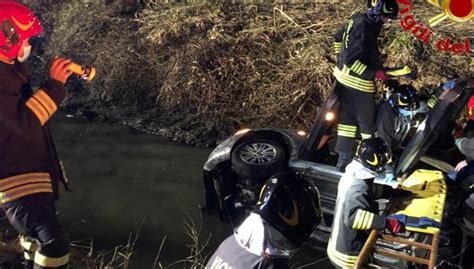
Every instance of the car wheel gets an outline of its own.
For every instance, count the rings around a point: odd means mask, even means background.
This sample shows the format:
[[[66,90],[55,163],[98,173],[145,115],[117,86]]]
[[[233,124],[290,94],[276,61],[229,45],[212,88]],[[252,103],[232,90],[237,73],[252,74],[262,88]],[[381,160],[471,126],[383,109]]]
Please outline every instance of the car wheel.
[[[232,165],[236,174],[242,179],[252,180],[260,183],[266,180],[276,173],[285,170],[287,166],[287,153],[283,147],[279,142],[266,139],[252,139],[254,140],[247,141],[240,144],[233,150],[231,157]]]

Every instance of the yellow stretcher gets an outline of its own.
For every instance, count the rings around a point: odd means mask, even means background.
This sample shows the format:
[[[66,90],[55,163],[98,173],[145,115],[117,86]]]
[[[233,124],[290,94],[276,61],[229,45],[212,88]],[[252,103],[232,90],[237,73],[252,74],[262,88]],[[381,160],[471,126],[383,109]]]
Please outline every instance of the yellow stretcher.
[[[443,173],[439,171],[425,170],[417,170],[406,179],[401,182],[401,188],[411,192],[415,195],[408,197],[395,198],[388,209],[388,214],[399,214],[418,218],[427,217],[439,223],[442,223],[444,207],[447,189]],[[431,236],[430,244],[405,239],[401,236],[394,236],[373,230],[370,235],[356,263],[355,268],[360,268],[369,252],[373,252],[380,255],[410,261],[414,263],[427,265],[431,269],[436,265],[436,258],[440,233],[440,229],[436,227],[431,227],[421,228],[406,226],[406,231]],[[382,240],[415,247],[429,251],[429,257],[419,257],[381,248],[374,246],[378,238]]]

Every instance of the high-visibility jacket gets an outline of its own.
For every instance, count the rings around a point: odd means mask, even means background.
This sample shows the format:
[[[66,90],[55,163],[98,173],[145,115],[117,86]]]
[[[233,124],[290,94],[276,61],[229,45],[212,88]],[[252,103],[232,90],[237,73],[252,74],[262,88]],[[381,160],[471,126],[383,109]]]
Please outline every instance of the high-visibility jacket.
[[[377,39],[380,33],[382,26],[382,22],[374,22],[366,13],[355,16],[343,27],[338,30],[335,34],[335,38],[334,47],[337,54],[337,65],[334,69],[333,75],[335,76],[338,82],[350,88],[364,92],[374,92],[374,83],[376,71],[382,69],[383,65],[380,59],[380,53],[377,44]]]
[[[61,165],[59,161],[53,140],[48,127],[48,121],[58,108],[61,102],[65,98],[66,90],[62,84],[53,80],[48,81],[33,93],[29,84],[29,76],[26,66],[18,63],[12,64],[0,63],[0,204],[6,203],[25,196],[40,193],[53,193],[57,199],[58,187],[58,182],[65,182]]]
[[[385,225],[385,217],[378,215],[373,188],[374,174],[357,161],[353,161],[346,167],[346,171],[342,177],[338,185],[338,192],[332,230],[327,249],[328,256],[332,263],[343,268],[352,268],[368,236],[368,230],[373,229],[383,229]]]

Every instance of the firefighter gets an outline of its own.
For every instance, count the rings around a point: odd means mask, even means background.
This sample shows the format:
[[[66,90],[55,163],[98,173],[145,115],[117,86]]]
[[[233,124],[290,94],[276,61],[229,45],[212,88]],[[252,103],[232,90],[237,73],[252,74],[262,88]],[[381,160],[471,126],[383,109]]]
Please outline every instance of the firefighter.
[[[398,5],[396,0],[375,0],[373,5],[364,13],[355,16],[342,28],[336,32],[334,47],[338,53],[336,66],[333,73],[337,82],[335,87],[340,94],[341,107],[337,132],[336,151],[339,155],[337,166],[343,171],[345,167],[353,158],[356,137],[359,132],[363,140],[374,137],[375,131],[375,115],[374,80],[387,80],[382,61],[384,56],[380,54],[377,44],[377,39],[384,23],[398,16]]]
[[[377,136],[383,139],[389,147],[392,152],[399,150],[412,127],[416,126],[418,124],[415,116],[419,113],[427,113],[426,106],[421,107],[420,105],[421,101],[414,87],[406,84],[401,85],[396,81],[392,80],[388,80],[384,83],[384,87],[386,95],[386,101],[379,105],[376,118]],[[391,185],[396,183],[394,180],[393,163],[388,163],[384,169],[384,173],[380,173],[376,178],[376,183]]]
[[[460,162],[456,165],[455,170],[457,173],[455,180],[458,182],[462,182],[474,174],[474,137],[472,133],[474,118],[474,96],[472,96],[468,102],[466,109],[467,111],[468,121],[463,131],[463,136],[456,138],[455,143],[459,150],[466,158],[466,159]],[[474,192],[474,184],[472,189]],[[472,182],[469,183],[472,184]]]
[[[398,233],[402,231],[403,226],[398,220],[380,215],[378,215],[378,210],[374,201],[373,182],[377,173],[382,172],[385,164],[391,159],[391,154],[389,148],[381,138],[363,139],[357,150],[355,158],[347,167],[345,172],[339,182],[335,213],[332,230],[327,249],[327,253],[330,260],[337,268],[352,268],[366,240],[368,235],[367,231],[373,229],[387,229],[393,233]]]
[[[464,236],[468,236],[466,242],[471,242],[474,237],[474,153],[474,138],[473,134],[474,118],[474,96],[471,97],[467,105],[467,112],[468,122],[464,128],[462,136],[456,139],[456,144],[460,152],[464,155],[466,159],[458,163],[455,168],[455,172],[447,175],[455,181],[457,186],[463,191],[461,192],[455,192],[456,197],[452,197],[451,201],[461,200],[456,214],[450,215],[450,220],[454,221],[462,230],[464,232]],[[463,268],[473,268],[474,264],[474,258],[469,254],[469,246],[463,247],[461,253],[465,251],[465,254],[461,258]]]
[[[257,209],[253,211],[235,231],[232,235],[222,242],[207,264],[206,269],[232,268],[237,269],[268,269],[272,268],[279,269],[289,268],[287,263],[290,257],[307,239],[321,219],[321,214],[318,190],[308,181],[302,178],[297,178],[288,173],[279,173],[268,180],[262,189],[257,205]]]
[[[392,152],[400,147],[403,141],[414,123],[413,119],[420,107],[420,99],[414,87],[410,85],[397,85],[390,91],[387,102],[381,104],[378,110],[376,119],[377,131],[377,136],[382,138],[390,148]]]
[[[69,60],[57,57],[53,60],[49,70],[49,79],[34,93],[29,84],[30,76],[24,63],[32,49],[29,40],[42,32],[42,27],[37,17],[25,6],[15,1],[0,1],[0,158],[0,203],[10,223],[20,233],[20,243],[24,250],[25,268],[66,268],[69,257],[69,239],[64,227],[58,218],[53,202],[58,196],[58,186],[60,182],[66,183],[48,125],[49,121],[66,95],[64,84],[71,73],[67,68]]]

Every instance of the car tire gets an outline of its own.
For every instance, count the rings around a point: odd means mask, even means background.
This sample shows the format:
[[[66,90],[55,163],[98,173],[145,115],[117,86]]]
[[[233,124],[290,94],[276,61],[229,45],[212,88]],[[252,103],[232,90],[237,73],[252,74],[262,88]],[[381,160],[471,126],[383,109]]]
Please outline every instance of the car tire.
[[[234,171],[241,179],[245,179],[255,181],[258,183],[262,183],[273,175],[286,169],[288,165],[287,166],[288,155],[281,143],[267,139],[259,138],[261,139],[256,138],[242,143],[236,146],[231,155],[231,160]]]

